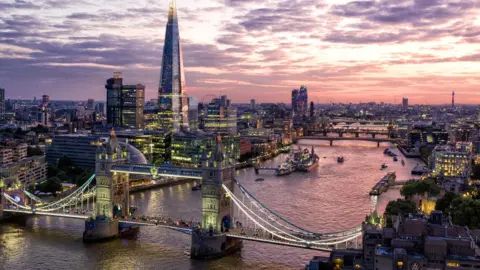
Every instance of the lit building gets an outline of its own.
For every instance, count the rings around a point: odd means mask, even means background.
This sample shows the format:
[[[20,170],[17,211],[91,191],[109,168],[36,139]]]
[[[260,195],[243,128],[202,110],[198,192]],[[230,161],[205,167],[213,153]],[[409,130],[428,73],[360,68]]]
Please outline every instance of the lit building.
[[[60,136],[54,136],[51,142],[46,144],[46,159],[49,164],[57,164],[60,158],[67,157],[73,161],[76,166],[86,168],[95,169],[95,155],[98,147],[102,145],[100,138],[100,136],[72,135],[62,135]]]
[[[432,166],[433,172],[441,176],[448,178],[459,178],[468,179],[471,169],[471,152],[466,152],[457,150],[450,146],[438,146],[433,150],[432,157]]]
[[[152,151],[152,160],[154,164],[162,164],[170,160],[171,155],[171,151],[172,133],[168,130],[156,130],[154,131],[147,131],[145,134],[152,136],[152,142],[153,146]]]
[[[191,132],[194,132],[198,130],[199,125],[198,121],[199,117],[198,112],[198,101],[193,97],[188,97],[188,114],[189,128]]]
[[[200,167],[203,155],[210,156],[212,149],[216,142],[213,136],[204,135],[200,133],[183,133],[179,132],[172,136],[171,149],[171,162],[176,165],[180,166],[191,167]]]
[[[24,158],[18,161],[3,165],[0,166],[0,176],[1,182],[6,183],[18,182],[25,186],[28,186],[32,184],[46,180],[47,174],[47,164],[44,156],[33,156],[35,157]],[[2,185],[0,182],[0,186]]]
[[[226,96],[221,96],[220,98],[216,98],[211,101],[208,105],[207,110],[204,120],[204,131],[208,133],[216,134],[220,134],[237,135],[237,110],[231,105],[230,100],[227,99]]]
[[[403,96],[402,103],[403,110],[407,110],[409,105],[408,104],[408,98],[404,97]]]
[[[300,116],[306,116],[307,114],[308,100],[308,92],[306,87],[301,85],[300,90],[296,89],[292,90],[292,109],[295,115]]]
[[[182,52],[179,31],[177,13],[175,1],[171,1],[169,10],[164,43],[160,82],[158,94],[159,121],[161,129],[167,129],[176,132],[182,130],[188,130],[188,104],[186,92],[186,86],[183,65]]]
[[[434,128],[419,128],[408,131],[407,138],[408,148],[414,148],[424,144],[437,145],[444,145],[448,143],[450,135],[449,135],[448,131],[442,129]]]
[[[124,127],[139,129],[143,129],[144,125],[143,111],[144,107],[144,98],[145,86],[140,84],[134,85],[123,85],[123,80],[121,77],[121,73],[115,71],[113,78],[108,79],[105,86],[107,91],[107,123],[113,126]]]
[[[0,148],[0,165],[5,165],[20,161],[25,158],[27,157],[27,149],[28,147],[26,143],[19,143],[15,141],[14,141]]]
[[[0,124],[4,124],[6,121],[5,101],[5,89],[1,88],[0,89]]]

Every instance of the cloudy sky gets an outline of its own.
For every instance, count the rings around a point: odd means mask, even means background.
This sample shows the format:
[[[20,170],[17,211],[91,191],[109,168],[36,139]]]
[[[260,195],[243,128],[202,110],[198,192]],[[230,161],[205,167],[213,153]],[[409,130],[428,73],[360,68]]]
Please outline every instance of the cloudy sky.
[[[451,92],[455,90],[457,103],[480,103],[480,0],[408,0],[356,1],[334,0],[177,0],[180,29],[182,39],[188,92],[202,101],[209,94],[217,95],[226,94],[235,102],[246,102],[253,97],[259,102],[289,102],[291,89],[306,85],[312,100],[320,103],[373,101],[398,102],[406,95],[412,103],[444,104],[450,101]],[[48,93],[52,99],[105,99],[104,82],[115,71],[121,71],[127,83],[144,83],[147,87],[147,98],[155,98],[158,86],[162,49],[168,10],[168,0],[0,0],[0,88],[5,88],[7,98],[34,98]]]

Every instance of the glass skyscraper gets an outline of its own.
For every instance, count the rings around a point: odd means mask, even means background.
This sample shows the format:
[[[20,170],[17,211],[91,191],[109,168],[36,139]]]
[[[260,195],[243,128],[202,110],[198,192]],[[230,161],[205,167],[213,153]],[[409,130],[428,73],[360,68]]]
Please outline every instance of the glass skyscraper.
[[[174,0],[171,0],[170,4],[166,29],[164,45],[160,80],[158,104],[159,108],[159,122],[161,128],[167,129],[177,133],[180,129],[188,130],[188,105],[183,64],[181,45],[180,39],[176,6]]]
[[[292,109],[295,115],[298,116],[304,116],[307,114],[308,100],[308,92],[306,87],[302,85],[299,90],[296,89],[292,90]]]

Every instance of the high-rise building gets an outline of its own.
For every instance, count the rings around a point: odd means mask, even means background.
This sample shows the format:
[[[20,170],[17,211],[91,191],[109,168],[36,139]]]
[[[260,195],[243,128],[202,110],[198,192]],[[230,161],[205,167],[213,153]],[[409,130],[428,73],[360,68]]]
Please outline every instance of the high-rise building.
[[[196,131],[198,128],[199,127],[198,122],[199,115],[198,114],[198,101],[193,97],[188,97],[188,113],[189,127],[190,131]]]
[[[42,104],[48,104],[50,101],[50,97],[47,95],[43,95],[42,98]]]
[[[215,98],[208,104],[207,108],[207,112],[205,118],[204,131],[208,133],[223,134],[233,135],[237,135],[237,110],[231,104],[230,99],[229,101],[225,95],[219,98]]]
[[[403,97],[402,101],[403,109],[403,110],[407,110],[408,108],[408,99],[407,97]]]
[[[141,84],[131,85],[123,85],[123,80],[119,72],[115,72],[113,78],[108,79],[105,86],[107,91],[107,123],[113,126],[128,127],[128,128],[143,129],[144,125],[143,116],[145,86]]]
[[[312,100],[310,103],[310,117],[314,117],[315,114],[314,109],[314,103]]]
[[[252,111],[255,107],[255,99],[251,99],[250,102],[250,109],[252,109]]]
[[[308,100],[308,94],[307,89],[306,87],[302,85],[299,90],[296,89],[292,90],[292,109],[295,115],[300,116],[306,116],[307,114]]]
[[[172,131],[177,132],[183,129],[188,130],[188,102],[187,98],[181,46],[176,6],[174,1],[171,1],[169,10],[164,43],[160,82],[158,93],[159,120],[161,128],[168,129]]]
[[[87,109],[92,110],[94,109],[94,99],[88,99],[87,104]]]
[[[5,89],[1,88],[0,89],[0,124],[2,124],[6,122],[5,107]]]

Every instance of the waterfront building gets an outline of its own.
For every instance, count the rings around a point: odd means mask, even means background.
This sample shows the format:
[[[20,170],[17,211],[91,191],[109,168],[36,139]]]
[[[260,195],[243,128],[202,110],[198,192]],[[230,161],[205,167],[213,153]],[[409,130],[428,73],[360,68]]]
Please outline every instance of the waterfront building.
[[[210,156],[212,148],[215,144],[215,138],[212,136],[200,133],[184,133],[180,132],[176,133],[172,136],[171,149],[171,162],[176,165],[180,166],[189,167],[201,167],[201,163],[203,155]]]
[[[307,114],[308,100],[308,94],[307,89],[306,87],[302,85],[299,90],[296,89],[292,90],[292,110],[296,116],[306,116]]]
[[[33,156],[35,157],[24,158],[18,161],[13,162],[6,164],[0,166],[0,186],[4,185],[8,186],[8,183],[13,184],[17,184],[19,183],[24,186],[27,186],[46,180],[47,176],[47,164],[44,156]]]
[[[215,98],[208,104],[207,108],[207,112],[204,119],[204,131],[208,133],[215,134],[220,134],[237,135],[237,110],[231,104],[230,100],[226,96],[222,96],[219,98]]]
[[[175,1],[171,1],[169,9],[168,18],[165,35],[162,61],[161,68],[160,83],[158,91],[159,125],[163,129],[167,129],[176,132],[182,130],[188,130],[188,105],[182,55],[182,50],[180,38],[176,6]]]
[[[63,157],[67,157],[73,161],[76,166],[86,168],[95,169],[95,155],[98,147],[102,145],[99,135],[90,135],[92,136],[76,134],[74,135],[58,135],[53,137],[50,143],[46,143],[46,159],[48,163],[53,165],[58,164],[59,159]]]
[[[154,164],[162,164],[166,162],[170,161],[171,153],[172,133],[168,130],[154,130],[152,131],[148,131],[144,134],[150,135],[152,138],[152,160]]]
[[[240,156],[242,156],[244,155],[252,152],[252,144],[247,139],[241,138],[240,141],[239,148],[239,152]]]
[[[409,107],[408,103],[408,99],[407,97],[403,97],[402,102],[402,106],[403,110],[408,110],[408,105]]]
[[[446,178],[459,178],[467,181],[471,171],[471,152],[463,151],[462,152],[462,148],[456,149],[450,146],[436,146],[432,153],[432,167],[433,173]]]
[[[248,128],[241,131],[242,135],[242,136],[255,137],[264,137],[269,139],[273,137],[274,135],[274,131],[273,129],[263,128]]]
[[[5,124],[6,122],[6,114],[5,105],[6,107],[5,100],[5,89],[1,88],[0,89],[0,124]]]
[[[407,141],[409,149],[415,148],[421,145],[427,144],[432,145],[444,145],[448,143],[450,138],[449,132],[443,129],[439,128],[427,127],[429,128],[416,128],[408,131],[407,136]]]
[[[6,143],[4,144],[6,145],[1,146],[0,151],[0,163],[1,165],[5,165],[20,161],[25,158],[27,157],[27,149],[28,147],[26,143],[15,141],[11,141]]]
[[[143,111],[144,107],[144,102],[145,86],[141,84],[133,85],[124,85],[121,73],[115,71],[113,78],[108,79],[105,87],[107,91],[107,123],[117,127],[125,127],[137,129],[143,129],[144,125]]]

